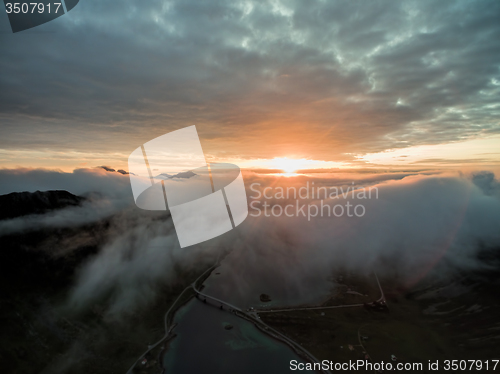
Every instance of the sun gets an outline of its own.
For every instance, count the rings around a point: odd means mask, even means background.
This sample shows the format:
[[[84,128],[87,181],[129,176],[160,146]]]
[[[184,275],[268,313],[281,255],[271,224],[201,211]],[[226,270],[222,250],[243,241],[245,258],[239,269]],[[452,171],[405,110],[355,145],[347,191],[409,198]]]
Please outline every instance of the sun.
[[[291,159],[285,157],[283,158],[277,158],[273,159],[273,165],[277,168],[282,170],[286,173],[288,174],[292,174],[296,172],[297,170],[301,168],[302,164],[301,160]]]

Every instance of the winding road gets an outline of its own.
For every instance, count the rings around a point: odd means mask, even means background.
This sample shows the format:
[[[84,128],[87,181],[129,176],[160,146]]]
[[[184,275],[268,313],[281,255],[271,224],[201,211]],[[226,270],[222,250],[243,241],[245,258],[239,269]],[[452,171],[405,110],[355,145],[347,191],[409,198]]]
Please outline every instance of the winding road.
[[[168,318],[169,314],[174,308],[177,303],[181,298],[185,292],[192,288],[194,289],[197,282],[210,271],[212,271],[219,265],[215,265],[208,269],[204,272],[190,285],[185,288],[179,295],[167,311],[164,316],[165,334],[159,341],[152,345],[149,345],[147,350],[143,353],[131,367],[127,372],[127,374],[132,374],[134,368],[151,350],[155,348],[160,344],[166,339],[168,338],[172,330],[176,326],[173,324],[169,329],[168,324]]]
[[[284,342],[289,345],[296,350],[300,352],[312,362],[315,363],[320,363],[320,361],[316,358],[308,351],[299,344],[284,335],[271,327],[262,321],[258,316],[257,312],[247,312],[231,304],[201,292],[196,287],[195,282],[193,282],[192,286],[195,292],[200,296],[202,296],[221,304],[224,305],[232,310],[238,312],[235,314],[246,319],[250,321],[259,327],[261,327],[262,331],[267,333],[273,337]],[[331,374],[331,372],[326,370],[323,372]],[[274,334],[270,334],[271,331]]]
[[[204,272],[191,284],[185,288],[173,303],[164,316],[165,334],[159,341],[152,345],[148,346],[148,348],[136,361],[127,372],[127,374],[132,374],[135,367],[148,353],[169,337],[175,325],[168,327],[168,316],[174,308],[185,292],[191,289],[199,296],[203,297],[226,307],[238,316],[247,320],[253,323],[262,331],[275,338],[282,341],[287,344],[307,358],[313,363],[320,363],[320,361],[298,343],[292,340],[263,322],[258,315],[260,313],[267,313],[284,312],[302,310],[314,310],[342,308],[357,307],[364,306],[364,304],[357,304],[321,307],[312,307],[292,308],[268,310],[263,310],[245,311],[240,308],[229,303],[204,293],[197,288],[197,284],[207,273],[211,272],[220,265],[218,263],[211,267]],[[377,302],[386,302],[385,296],[377,275],[374,272],[381,295]],[[327,370],[323,370],[324,373],[332,374]]]

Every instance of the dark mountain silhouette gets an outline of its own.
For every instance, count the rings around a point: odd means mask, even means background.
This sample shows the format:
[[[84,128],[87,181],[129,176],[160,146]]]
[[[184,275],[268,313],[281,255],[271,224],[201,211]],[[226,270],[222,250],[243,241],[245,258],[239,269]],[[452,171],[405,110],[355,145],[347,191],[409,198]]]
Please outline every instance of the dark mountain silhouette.
[[[6,219],[10,219],[27,215],[36,214],[43,214],[53,210],[61,209],[71,206],[79,206],[85,199],[85,198],[73,195],[67,191],[58,190],[54,191],[37,191],[33,193],[27,192],[17,192],[0,196],[0,220]]]
[[[130,174],[130,173],[122,169],[120,169],[116,170],[107,166],[98,166],[98,168],[101,168],[109,172],[117,172],[121,174],[126,175]]]

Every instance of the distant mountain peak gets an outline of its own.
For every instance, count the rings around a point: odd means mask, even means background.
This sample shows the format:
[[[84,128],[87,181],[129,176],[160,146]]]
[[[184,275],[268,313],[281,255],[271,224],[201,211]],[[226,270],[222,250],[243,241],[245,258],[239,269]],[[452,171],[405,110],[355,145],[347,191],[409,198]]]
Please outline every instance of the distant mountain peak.
[[[197,175],[191,171],[185,171],[187,172],[183,172],[173,175],[171,175],[166,173],[162,173],[155,177],[155,179],[161,179],[163,180],[177,178],[190,178]]]
[[[198,175],[191,171],[185,171],[187,172],[182,172],[175,175],[171,178],[189,178]]]
[[[163,179],[161,180],[171,179],[173,176],[169,174],[165,173],[162,173],[158,175],[154,178],[157,179]]]
[[[98,166],[98,168],[101,168],[109,172],[117,172],[124,175],[128,175],[130,173],[126,171],[125,170],[121,169],[116,170],[110,167],[106,166]]]

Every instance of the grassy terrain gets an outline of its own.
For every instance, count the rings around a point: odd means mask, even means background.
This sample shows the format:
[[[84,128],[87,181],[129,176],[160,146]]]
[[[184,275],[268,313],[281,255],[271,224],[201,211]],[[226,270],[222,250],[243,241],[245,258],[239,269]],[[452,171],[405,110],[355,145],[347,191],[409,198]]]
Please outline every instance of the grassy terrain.
[[[125,373],[149,345],[164,337],[164,315],[181,292],[207,268],[204,264],[175,267],[175,282],[159,280],[155,287],[155,298],[133,311],[126,311],[118,315],[111,315],[107,312],[113,301],[113,295],[107,295],[77,311],[68,307],[67,302],[78,270],[88,259],[97,254],[106,238],[107,222],[74,229],[39,231],[27,234],[0,237],[1,254],[0,291],[0,324],[2,331],[0,338],[0,372],[20,374],[49,373]],[[55,256],[44,248],[58,247],[69,241],[81,244],[62,255]],[[191,297],[192,293],[186,292],[178,304],[179,307]],[[73,240],[82,237],[87,240]]]
[[[374,362],[391,362],[391,355],[395,355],[400,363],[424,363],[424,373],[428,360],[477,359],[498,359],[498,349],[496,344],[481,338],[484,334],[484,330],[476,327],[479,322],[476,318],[487,320],[490,327],[499,320],[498,309],[488,308],[481,316],[465,315],[456,309],[460,303],[464,309],[477,302],[477,292],[470,292],[453,299],[440,297],[434,298],[419,298],[410,290],[402,293],[394,279],[380,279],[388,300],[388,311],[384,312],[376,311],[363,307],[269,313],[261,313],[262,320],[299,343],[319,359],[340,362],[364,359],[366,352]],[[371,277],[359,277],[352,275],[343,277],[343,283],[365,295],[369,295],[366,299],[373,300],[378,288]],[[356,303],[362,301],[364,297],[345,293],[346,287],[336,291],[326,305],[335,305]],[[439,308],[437,313],[429,313],[434,309],[437,304]],[[473,348],[469,342],[475,342],[477,346]],[[492,299],[491,293],[484,293]],[[439,307],[443,301],[447,302],[443,306]],[[367,338],[360,341],[359,336]],[[496,340],[499,335],[497,329]]]
[[[120,319],[111,319],[102,313],[106,308],[105,304],[95,304],[83,313],[77,315],[63,313],[58,306],[57,298],[63,298],[62,294],[46,298],[42,296],[29,300],[24,295],[8,302],[9,307],[1,309],[0,320],[3,326],[1,345],[1,361],[2,373],[50,373],[54,372],[87,373],[124,373],[147,347],[164,336],[164,315],[182,290],[198,276],[197,272],[192,274],[186,273],[181,279],[185,280],[173,286],[161,288],[155,301],[136,313]],[[187,291],[179,306],[193,296]]]

